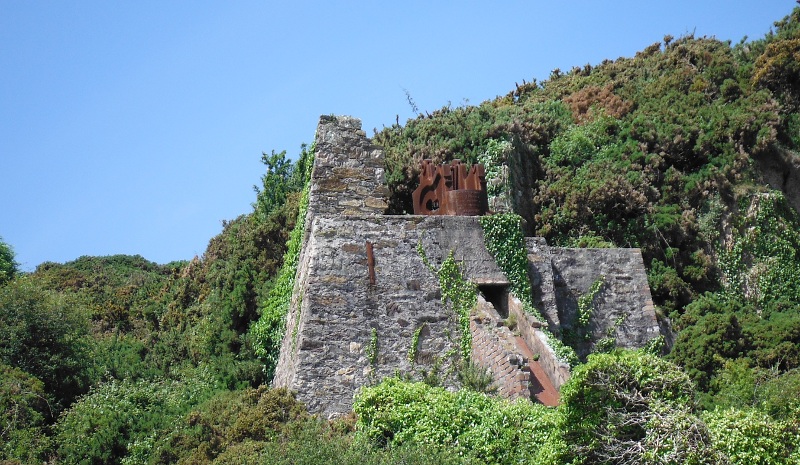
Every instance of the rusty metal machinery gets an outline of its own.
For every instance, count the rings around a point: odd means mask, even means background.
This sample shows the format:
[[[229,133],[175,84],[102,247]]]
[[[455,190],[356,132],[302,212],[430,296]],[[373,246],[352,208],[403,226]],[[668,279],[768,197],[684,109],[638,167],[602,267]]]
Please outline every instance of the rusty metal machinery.
[[[483,165],[477,164],[468,167],[457,159],[449,163],[436,166],[427,158],[421,162],[420,182],[419,186],[412,194],[414,214],[425,215],[481,216],[488,212],[488,200],[486,188],[485,171]]]

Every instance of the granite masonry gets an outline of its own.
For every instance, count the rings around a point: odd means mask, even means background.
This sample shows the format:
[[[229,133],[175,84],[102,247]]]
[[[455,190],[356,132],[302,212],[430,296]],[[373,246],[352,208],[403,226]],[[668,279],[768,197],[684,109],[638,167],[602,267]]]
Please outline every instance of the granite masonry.
[[[458,317],[442,301],[437,276],[425,265],[417,249],[419,244],[432,264],[438,267],[451,252],[459,263],[465,279],[475,283],[481,295],[471,318],[473,360],[491,373],[498,393],[510,398],[529,398],[553,406],[557,401],[557,389],[569,378],[569,367],[557,361],[542,326],[559,335],[574,333],[578,300],[600,278],[604,283],[594,299],[590,326],[582,329],[591,335],[577,347],[582,355],[592,351],[594,340],[613,337],[619,347],[639,347],[660,334],[639,249],[565,249],[550,247],[541,238],[526,238],[535,303],[546,322],[525,313],[517,299],[508,293],[508,280],[487,251],[478,217],[386,215],[388,191],[383,179],[383,150],[369,141],[356,118],[322,116],[318,128],[304,243],[298,268],[292,301],[273,385],[292,388],[311,411],[329,418],[350,412],[355,391],[396,373],[417,379],[434,374],[449,388],[457,388],[456,363],[460,338]]]

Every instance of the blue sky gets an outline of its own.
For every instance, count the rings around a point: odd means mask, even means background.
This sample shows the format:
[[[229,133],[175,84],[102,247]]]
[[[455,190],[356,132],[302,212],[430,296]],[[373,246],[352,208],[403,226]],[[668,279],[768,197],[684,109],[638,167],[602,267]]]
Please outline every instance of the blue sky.
[[[421,111],[432,111],[447,104],[479,103],[512,90],[515,82],[546,79],[552,71],[632,55],[669,34],[678,37],[691,32],[737,42],[745,36],[760,38],[796,5],[795,0],[616,2],[585,1],[340,2],[82,1],[75,2],[0,0],[0,237],[13,247],[25,271],[45,261],[65,262],[86,255],[139,254],[160,264],[203,254],[209,239],[221,231],[221,222],[249,212],[263,168],[260,153],[284,149],[294,158],[302,142],[311,143],[320,114],[346,114],[361,118],[366,132],[414,117],[403,90],[407,90]]]

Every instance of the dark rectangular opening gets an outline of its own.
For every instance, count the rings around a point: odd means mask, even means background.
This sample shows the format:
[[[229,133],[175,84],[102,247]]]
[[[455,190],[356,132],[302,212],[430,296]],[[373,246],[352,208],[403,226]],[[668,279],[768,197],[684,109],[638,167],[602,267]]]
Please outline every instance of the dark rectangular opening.
[[[509,312],[509,297],[508,286],[504,284],[480,284],[478,288],[484,299],[493,305],[501,318],[508,318]]]

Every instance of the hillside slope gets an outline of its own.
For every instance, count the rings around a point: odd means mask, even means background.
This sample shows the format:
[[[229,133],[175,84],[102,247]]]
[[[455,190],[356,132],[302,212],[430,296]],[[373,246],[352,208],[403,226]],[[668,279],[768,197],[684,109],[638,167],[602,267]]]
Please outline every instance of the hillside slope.
[[[295,226],[313,149],[304,149],[294,164],[282,153],[263,154],[265,169],[251,213],[227,222],[201,258],[159,266],[138,256],[84,257],[65,264],[45,263],[29,274],[16,272],[10,247],[0,246],[0,463],[511,463],[534,459],[541,463],[679,463],[798,463],[800,456],[800,169],[800,8],[763,39],[734,45],[711,38],[667,37],[632,57],[554,72],[545,82],[523,82],[508,94],[475,106],[447,107],[377,132],[372,140],[386,149],[392,214],[408,213],[420,159],[481,161],[487,165],[493,193],[506,198],[532,231],[560,247],[641,247],[661,319],[670,320],[677,336],[667,359],[639,351],[591,355],[562,392],[563,404],[554,410],[531,404],[511,404],[471,391],[453,392],[392,378],[361,393],[356,402],[359,417],[331,424],[315,422],[289,392],[267,388],[281,333],[280,306],[291,292],[292,269],[283,266],[286,244]]]

